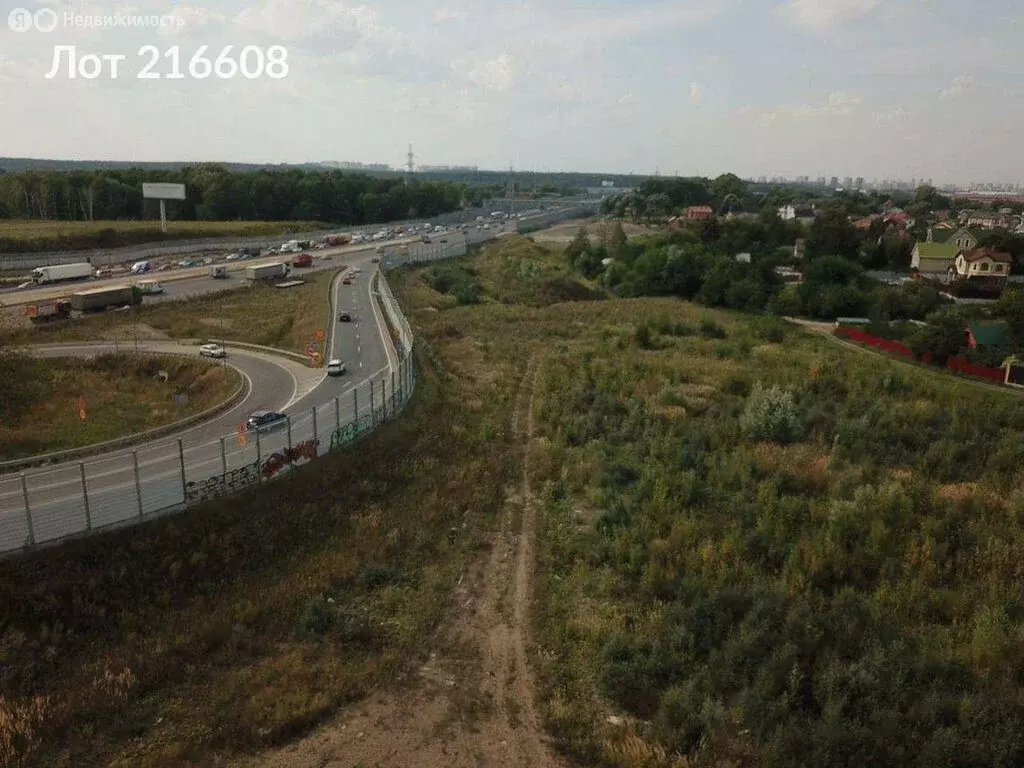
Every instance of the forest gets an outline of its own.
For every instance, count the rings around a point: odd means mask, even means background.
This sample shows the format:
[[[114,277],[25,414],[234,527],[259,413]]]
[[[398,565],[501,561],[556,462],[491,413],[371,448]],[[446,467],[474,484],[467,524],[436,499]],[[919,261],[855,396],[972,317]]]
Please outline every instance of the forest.
[[[171,171],[118,170],[32,171],[0,173],[0,220],[24,219],[70,221],[134,220],[158,217],[158,202],[142,199],[143,181],[186,184],[186,200],[167,204],[170,220],[195,221],[306,221],[345,225],[355,225],[409,218],[428,217],[466,206],[480,205],[491,193],[486,189],[461,183],[416,180],[408,186],[400,176],[384,178],[338,171],[319,172],[297,169],[236,172],[217,165],[194,165]]]

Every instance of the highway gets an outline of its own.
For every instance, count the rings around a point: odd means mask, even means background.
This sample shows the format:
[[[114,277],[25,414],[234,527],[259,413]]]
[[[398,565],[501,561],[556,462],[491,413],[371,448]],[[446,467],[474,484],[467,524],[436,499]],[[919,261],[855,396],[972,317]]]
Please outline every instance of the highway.
[[[331,357],[344,359],[349,369],[343,377],[327,377],[323,369],[313,369],[289,358],[229,348],[228,362],[240,370],[252,386],[244,402],[208,422],[168,437],[94,457],[24,471],[24,479],[29,495],[34,542],[59,538],[69,533],[132,520],[185,502],[184,485],[207,483],[212,478],[256,472],[272,454],[317,438],[320,452],[327,450],[334,427],[371,413],[371,401],[380,406],[382,370],[387,367],[389,354],[397,365],[393,347],[387,346],[383,319],[369,290],[375,267],[368,252],[362,272],[354,274],[353,285],[344,285],[340,275],[334,286],[334,306],[353,313],[354,323],[336,323],[329,340]],[[0,475],[0,552],[20,547],[29,535],[21,477],[17,475]],[[239,439],[238,425],[255,410],[273,410],[291,415],[291,421],[280,429]],[[67,355],[85,356],[113,350],[111,344],[37,348],[34,353],[51,357]],[[150,342],[140,345],[142,351],[198,354],[197,349],[170,342]],[[371,399],[369,379],[376,374],[374,393]],[[389,376],[386,395],[391,396]]]
[[[252,483],[257,476],[272,477],[287,463],[288,448],[296,462],[327,451],[334,431],[356,420],[367,421],[374,408],[393,396],[391,371],[399,361],[374,292],[376,246],[346,249],[345,259],[353,284],[345,285],[340,274],[332,286],[332,323],[328,331],[326,359],[339,358],[348,365],[345,376],[328,377],[324,368],[316,369],[289,357],[228,347],[228,361],[246,376],[252,387],[244,401],[210,421],[168,437],[86,459],[0,475],[0,553],[115,524],[131,522],[202,499],[228,494]],[[274,410],[290,415],[283,428],[263,433],[240,433],[239,425],[255,410]],[[113,346],[95,345],[37,348],[35,353],[51,356],[96,354]],[[222,282],[208,277],[181,282],[182,288],[167,298],[179,298],[189,291],[222,290]],[[142,351],[198,354],[198,349],[171,342],[146,342],[139,345]],[[340,311],[350,312],[354,322],[337,322]],[[384,261],[400,261],[402,257],[384,255]]]

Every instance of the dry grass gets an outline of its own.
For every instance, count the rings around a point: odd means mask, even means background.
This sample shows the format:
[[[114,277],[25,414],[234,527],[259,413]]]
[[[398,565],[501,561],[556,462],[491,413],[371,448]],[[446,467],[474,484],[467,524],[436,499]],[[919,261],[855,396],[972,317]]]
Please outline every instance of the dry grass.
[[[9,253],[60,250],[71,250],[94,247],[108,248],[149,242],[220,237],[268,237],[292,233],[313,232],[323,228],[323,224],[315,222],[213,221],[169,221],[167,233],[162,232],[158,221],[89,221],[5,220],[0,237],[0,251]]]
[[[329,330],[332,319],[327,301],[330,284],[337,270],[324,270],[307,275],[305,285],[286,289],[279,289],[260,284],[179,301],[144,304],[137,310],[135,320],[171,338],[184,339],[219,339],[241,341],[301,352],[319,329]],[[15,329],[0,338],[11,343],[37,344],[66,342],[93,339],[132,338],[132,314],[127,312],[86,317],[62,326]]]
[[[578,233],[581,227],[586,227],[592,243],[597,244],[601,242],[606,231],[612,226],[614,222],[606,222],[599,218],[591,218],[564,222],[550,228],[531,233],[530,237],[541,243],[555,244],[568,244]],[[635,224],[624,220],[621,224],[627,239],[663,232],[665,228]]]
[[[227,398],[238,387],[239,377],[235,370],[196,359],[149,356],[139,359],[110,355],[91,360],[81,358],[41,359],[32,362],[36,400],[30,411],[22,418],[4,425],[3,439],[0,443],[0,460],[11,460],[51,451],[65,450],[117,438],[162,426],[212,407]],[[86,420],[81,420],[78,411],[79,397],[86,399]],[[175,394],[187,394],[187,403],[177,404]],[[161,370],[168,374],[166,383],[157,375]]]

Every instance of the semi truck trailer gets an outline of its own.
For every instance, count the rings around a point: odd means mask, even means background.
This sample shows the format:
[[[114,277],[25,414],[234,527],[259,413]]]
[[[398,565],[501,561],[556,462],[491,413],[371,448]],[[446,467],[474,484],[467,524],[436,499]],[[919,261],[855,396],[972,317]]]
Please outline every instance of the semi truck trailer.
[[[128,305],[138,305],[143,301],[141,292],[126,285],[122,285],[82,291],[71,295],[71,305],[73,309],[82,312],[102,311],[110,307],[118,307]]]
[[[246,267],[245,279],[252,282],[258,281],[269,280],[288,276],[290,272],[290,266],[282,262]]]
[[[88,263],[75,263],[71,264],[45,266],[34,269],[31,274],[32,281],[38,284],[42,284],[73,280],[79,280],[92,277],[95,271],[93,266]]]

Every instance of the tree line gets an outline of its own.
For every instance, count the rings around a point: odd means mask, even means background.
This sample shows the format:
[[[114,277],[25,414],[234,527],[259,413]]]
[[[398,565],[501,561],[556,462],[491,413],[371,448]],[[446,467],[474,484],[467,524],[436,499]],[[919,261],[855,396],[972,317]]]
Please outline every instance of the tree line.
[[[69,221],[135,220],[157,216],[158,203],[142,199],[143,181],[186,184],[186,200],[168,202],[168,218],[185,221],[317,221],[334,224],[357,225],[409,218],[428,217],[469,206],[482,205],[492,192],[462,183],[415,180],[407,185],[401,177],[383,178],[337,171],[317,172],[298,169],[235,172],[218,165],[195,165],[172,171],[123,170],[33,171],[0,174],[0,219],[31,219]]]

